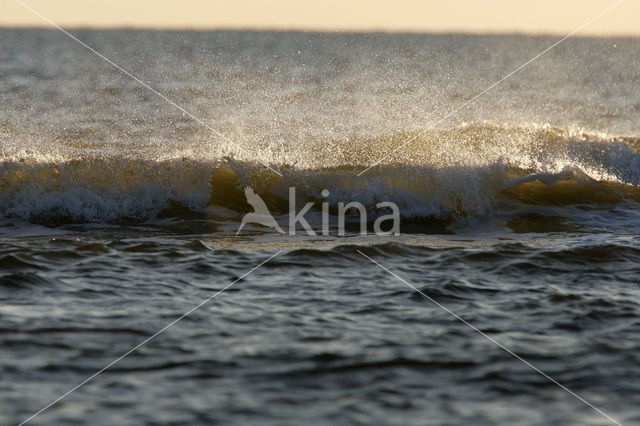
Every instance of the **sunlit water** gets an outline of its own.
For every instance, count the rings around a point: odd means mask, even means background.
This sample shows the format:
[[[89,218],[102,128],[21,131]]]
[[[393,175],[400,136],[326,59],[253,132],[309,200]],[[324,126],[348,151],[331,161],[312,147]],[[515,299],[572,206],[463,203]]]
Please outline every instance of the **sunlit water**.
[[[278,251],[285,251],[31,421],[35,424],[537,424],[614,424],[605,417],[433,303],[438,302],[624,425],[640,422],[640,265],[640,42],[635,39],[570,39],[458,112],[460,105],[553,43],[554,38],[513,36],[101,31],[74,31],[75,35],[189,112],[184,113],[58,31],[1,29],[0,42],[0,421],[15,425]],[[296,187],[298,205],[316,203],[307,217],[314,230],[321,227],[320,202],[330,204],[330,236],[284,235],[252,223],[235,236],[242,216],[251,210],[243,195],[247,185],[258,192],[283,228],[288,225],[288,188]],[[401,236],[357,235],[356,217],[348,218],[348,237],[337,237],[335,206],[356,200],[368,207],[369,231],[380,201],[394,201],[401,211]],[[425,294],[419,293],[361,255],[367,255]]]

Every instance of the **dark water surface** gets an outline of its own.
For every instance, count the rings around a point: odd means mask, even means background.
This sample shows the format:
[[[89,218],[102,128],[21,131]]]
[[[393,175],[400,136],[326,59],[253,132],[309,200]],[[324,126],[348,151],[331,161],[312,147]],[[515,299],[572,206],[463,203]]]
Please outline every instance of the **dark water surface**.
[[[328,249],[289,249],[32,421],[36,424],[302,424],[608,424],[602,416],[358,254],[359,249],[616,419],[632,425],[640,419],[639,327],[640,299],[637,282],[640,248],[637,237],[608,235],[607,242],[589,235],[558,235],[511,241],[419,241],[419,245],[394,243],[343,245]],[[105,238],[89,232],[53,238],[29,238],[1,243],[2,409],[3,423],[16,423],[237,278],[276,251],[272,246],[254,250],[214,249],[215,242],[205,238]]]

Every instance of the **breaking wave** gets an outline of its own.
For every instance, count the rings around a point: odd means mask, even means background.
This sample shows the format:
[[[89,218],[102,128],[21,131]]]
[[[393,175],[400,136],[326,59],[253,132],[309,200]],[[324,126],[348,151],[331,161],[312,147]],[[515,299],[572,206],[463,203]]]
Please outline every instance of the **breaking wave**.
[[[381,137],[319,142],[292,147],[282,158],[273,157],[268,163],[281,172],[281,177],[258,162],[233,154],[216,158],[200,158],[196,155],[157,159],[150,152],[137,156],[76,153],[50,157],[22,152],[0,153],[0,214],[27,220],[56,219],[75,222],[111,222],[125,219],[146,220],[161,214],[180,215],[186,212],[225,212],[229,218],[249,211],[243,192],[244,186],[251,186],[265,201],[275,215],[288,212],[288,187],[296,187],[297,201],[321,200],[333,205],[341,201],[360,201],[371,209],[381,201],[394,201],[405,218],[429,218],[461,220],[515,207],[586,205],[606,207],[628,200],[640,203],[640,139],[571,132],[547,127],[508,127],[476,122],[451,129],[395,134]],[[357,176],[364,168],[390,153],[384,162]],[[323,188],[331,192],[326,199],[320,195]]]

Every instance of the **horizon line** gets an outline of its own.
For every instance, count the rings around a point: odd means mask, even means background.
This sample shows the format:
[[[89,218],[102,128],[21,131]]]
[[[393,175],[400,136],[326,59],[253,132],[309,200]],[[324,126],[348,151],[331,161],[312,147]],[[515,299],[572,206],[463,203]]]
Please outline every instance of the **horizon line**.
[[[401,35],[467,35],[490,36],[514,36],[549,37],[562,35],[562,32],[548,31],[514,30],[488,30],[484,31],[459,29],[419,29],[403,28],[393,29],[376,27],[366,28],[342,28],[300,27],[294,26],[288,27],[264,26],[215,26],[197,25],[191,26],[137,25],[126,24],[118,25],[71,24],[63,27],[68,30],[91,30],[104,31],[115,30],[183,32],[264,32],[332,34],[378,34]],[[640,33],[626,32],[617,32],[607,33],[597,32],[591,33],[587,31],[581,34],[575,34],[575,38],[640,38]],[[0,23],[0,29],[57,30],[49,25],[15,24]]]

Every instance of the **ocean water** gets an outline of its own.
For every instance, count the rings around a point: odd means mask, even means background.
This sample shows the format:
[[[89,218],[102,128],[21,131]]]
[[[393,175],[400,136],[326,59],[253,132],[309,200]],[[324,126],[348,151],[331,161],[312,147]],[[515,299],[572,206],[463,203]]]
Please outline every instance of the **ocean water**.
[[[570,38],[465,106],[466,102],[554,43],[558,38],[521,36],[372,34],[225,31],[205,32],[73,30],[73,35],[132,75],[127,75],[60,31],[0,28],[0,423],[17,425],[136,346],[144,344],[31,419],[28,424],[209,424],[570,425],[640,424],[640,39]],[[282,228],[288,229],[289,188],[295,188],[297,208],[312,201],[307,220],[316,231],[322,228],[322,202],[328,206],[329,235],[284,235],[254,222],[235,235],[244,214],[252,211],[243,191],[248,186],[258,193]],[[386,201],[398,204],[401,235],[373,235],[372,223],[381,213],[375,204]],[[337,204],[358,200],[367,208],[368,234],[360,235],[357,216],[347,216],[347,236],[337,235]]]

